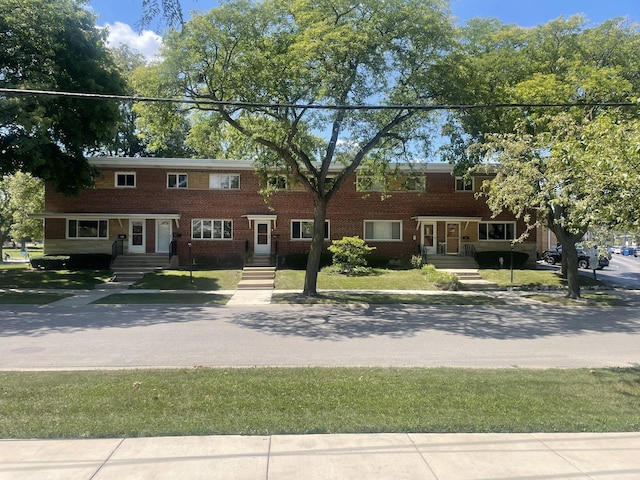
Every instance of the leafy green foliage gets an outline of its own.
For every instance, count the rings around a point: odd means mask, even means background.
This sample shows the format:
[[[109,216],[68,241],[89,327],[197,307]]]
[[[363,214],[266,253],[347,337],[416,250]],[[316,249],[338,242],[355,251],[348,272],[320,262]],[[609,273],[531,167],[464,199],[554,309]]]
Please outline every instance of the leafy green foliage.
[[[104,42],[106,32],[96,29],[94,16],[85,8],[83,1],[59,0],[52,2],[48,0],[4,0],[0,5],[0,84],[5,88],[109,94],[123,94],[125,85],[110,56]],[[80,188],[92,185],[95,171],[84,158],[85,151],[113,137],[120,116],[117,104],[110,102],[49,96],[12,95],[2,94],[0,98],[0,176],[22,171],[51,182],[56,190],[67,193],[76,193]]]
[[[376,248],[367,245],[362,238],[356,237],[344,237],[339,240],[333,240],[328,249],[333,255],[333,265],[337,267],[338,271],[343,274],[350,275],[363,275],[369,273],[367,266],[367,255]]]
[[[316,295],[316,284],[324,238],[322,229],[328,203],[345,182],[366,159],[384,163],[424,158],[432,125],[437,117],[425,110],[393,109],[374,111],[357,108],[365,104],[435,104],[451,83],[444,80],[449,71],[439,67],[443,54],[450,50],[454,32],[444,0],[403,0],[324,3],[308,0],[294,0],[290,2],[233,0],[203,14],[197,14],[178,32],[171,32],[165,40],[162,61],[141,72],[138,84],[145,95],[189,98],[200,102],[198,113],[190,116],[191,124],[187,141],[199,155],[252,158],[258,169],[267,172],[284,172],[308,191],[314,202],[314,228],[304,288],[305,294]],[[173,128],[180,113],[175,106],[139,105],[145,128],[159,136]],[[352,108],[309,108],[325,104]],[[343,169],[329,177],[329,169],[340,165]],[[158,10],[160,2],[148,2]]]

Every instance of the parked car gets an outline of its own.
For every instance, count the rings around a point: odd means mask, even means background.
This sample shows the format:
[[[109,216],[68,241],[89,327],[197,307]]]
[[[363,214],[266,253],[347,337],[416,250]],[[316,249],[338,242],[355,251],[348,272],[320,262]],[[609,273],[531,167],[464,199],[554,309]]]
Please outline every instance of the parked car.
[[[622,249],[622,247],[620,246],[615,246],[611,247],[611,252],[615,254],[620,254]]]
[[[636,246],[635,249],[634,256],[636,257],[640,256],[640,246]]]
[[[556,247],[556,248],[544,251],[541,258],[547,263],[551,265],[554,265],[562,262],[562,247]],[[580,249],[578,249],[578,267],[584,269],[592,268],[590,265],[590,256]],[[607,257],[601,257],[598,261],[598,265],[595,269],[602,269],[610,264]]]
[[[625,256],[632,256],[630,255],[636,256],[636,247],[634,246],[623,246],[621,250],[621,254]]]

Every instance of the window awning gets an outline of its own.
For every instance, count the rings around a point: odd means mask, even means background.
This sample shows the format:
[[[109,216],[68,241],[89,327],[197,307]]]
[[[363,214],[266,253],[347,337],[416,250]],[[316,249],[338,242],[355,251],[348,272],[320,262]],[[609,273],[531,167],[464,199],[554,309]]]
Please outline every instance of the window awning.
[[[416,229],[420,229],[421,224],[426,223],[443,222],[460,223],[464,223],[468,226],[469,222],[478,222],[482,221],[482,217],[455,216],[415,216],[417,217],[412,217],[417,223]]]
[[[249,222],[249,228],[253,227],[252,226],[252,222],[255,221],[269,221],[273,222],[273,228],[276,228],[276,223],[277,215],[271,214],[248,214],[242,216],[247,218]]]

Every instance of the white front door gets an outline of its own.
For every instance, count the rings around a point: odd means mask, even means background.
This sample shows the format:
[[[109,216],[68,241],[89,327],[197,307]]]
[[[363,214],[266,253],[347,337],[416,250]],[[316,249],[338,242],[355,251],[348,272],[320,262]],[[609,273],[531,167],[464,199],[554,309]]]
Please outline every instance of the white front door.
[[[269,221],[264,222],[255,220],[254,239],[254,255],[267,255],[271,254],[271,222]]]
[[[437,240],[436,223],[422,223],[422,229],[421,244],[426,251],[427,254],[437,254]]]
[[[156,253],[169,253],[171,239],[172,233],[172,229],[171,220],[164,219],[162,220],[156,220]]]
[[[146,221],[144,219],[136,220],[132,219],[130,222],[129,242],[129,253],[145,253],[146,251],[145,245],[146,241],[145,225]]]

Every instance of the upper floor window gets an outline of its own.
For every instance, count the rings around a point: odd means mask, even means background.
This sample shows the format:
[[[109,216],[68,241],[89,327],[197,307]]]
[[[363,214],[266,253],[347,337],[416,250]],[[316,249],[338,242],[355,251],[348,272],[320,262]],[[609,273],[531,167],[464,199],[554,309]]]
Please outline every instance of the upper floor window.
[[[185,173],[168,173],[167,176],[167,188],[188,188],[188,175]]]
[[[209,189],[240,189],[240,174],[210,174],[209,179]]]
[[[115,177],[115,187],[132,188],[136,187],[136,172],[116,172]]]
[[[423,175],[413,175],[407,177],[404,183],[405,190],[410,191],[425,191],[426,187],[425,188],[426,182],[426,177]]]
[[[479,240],[515,240],[515,223],[511,222],[479,222],[479,227],[478,236]]]
[[[474,191],[474,185],[473,178],[455,177],[455,190],[458,192],[470,192]]]
[[[291,239],[310,240],[313,236],[313,232],[314,220],[291,220]],[[327,240],[329,239],[329,221],[325,219],[324,230],[324,239]]]
[[[281,190],[286,190],[288,187],[287,177],[283,175],[275,175],[271,176],[267,179],[268,185],[276,189]]]
[[[372,191],[377,192],[386,190],[386,185],[383,179],[376,178],[372,176],[364,175],[357,175],[356,186],[357,191]]]
[[[364,240],[389,241],[398,241],[402,240],[402,221],[364,221]]]
[[[232,220],[202,219],[192,219],[192,239],[213,240],[232,240],[233,224]]]
[[[88,219],[68,219],[67,238],[108,238],[108,221],[106,220],[94,219],[96,220]]]

